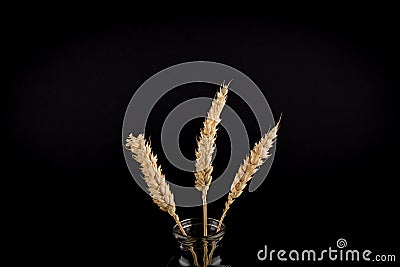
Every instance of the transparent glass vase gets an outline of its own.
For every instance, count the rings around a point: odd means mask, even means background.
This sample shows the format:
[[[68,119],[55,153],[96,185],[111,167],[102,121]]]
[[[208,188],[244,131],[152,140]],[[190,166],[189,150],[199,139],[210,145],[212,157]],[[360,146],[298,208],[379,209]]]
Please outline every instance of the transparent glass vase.
[[[170,261],[167,266],[170,267],[193,266],[218,266],[222,267],[226,266],[229,267],[230,265],[226,263],[222,256],[222,247],[221,242],[225,233],[225,226],[223,223],[219,232],[217,229],[219,221],[208,217],[207,230],[207,236],[203,237],[203,219],[196,218],[194,219],[186,219],[181,222],[187,236],[183,235],[177,224],[173,228],[173,234],[177,242],[177,253]]]

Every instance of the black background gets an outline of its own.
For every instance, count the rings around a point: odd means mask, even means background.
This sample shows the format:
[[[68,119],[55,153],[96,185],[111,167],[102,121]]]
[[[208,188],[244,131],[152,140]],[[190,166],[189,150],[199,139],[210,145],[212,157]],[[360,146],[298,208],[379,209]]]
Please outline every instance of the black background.
[[[152,75],[174,64],[197,60],[208,60],[227,64],[247,74],[263,91],[276,118],[283,112],[282,124],[275,160],[268,177],[258,191],[250,194],[246,192],[233,206],[226,220],[228,230],[223,242],[226,256],[233,266],[267,266],[257,262],[256,252],[266,244],[273,249],[324,249],[330,246],[335,247],[337,238],[346,238],[350,249],[371,249],[375,253],[398,254],[397,213],[398,116],[397,91],[399,84],[396,69],[398,62],[397,17],[392,7],[348,7],[336,8],[330,7],[302,12],[268,11],[263,14],[240,16],[225,12],[204,16],[187,13],[160,16],[144,12],[144,18],[139,17],[141,11],[100,13],[94,10],[77,13],[60,8],[53,12],[17,12],[9,18],[2,18],[3,59],[2,122],[4,168],[10,171],[5,181],[12,181],[6,203],[10,216],[12,240],[9,246],[17,254],[13,260],[55,264],[66,262],[91,264],[104,263],[136,266],[138,261],[146,260],[150,266],[164,266],[174,254],[176,244],[171,232],[174,220],[158,209],[132,179],[124,161],[121,143],[121,131],[124,112],[135,90]],[[217,87],[201,85],[178,89],[158,104],[146,130],[168,178],[178,172],[164,158],[159,138],[159,130],[164,117],[159,115],[171,110],[174,104],[194,96],[213,96]],[[252,145],[261,136],[256,123],[245,106],[232,95],[227,103],[247,120],[246,125]],[[191,158],[201,120],[194,120],[181,133],[184,154]],[[215,175],[222,172],[229,147],[224,129],[219,130]],[[177,208],[182,219],[200,214],[200,209]],[[224,199],[210,205],[210,216],[220,216]]]

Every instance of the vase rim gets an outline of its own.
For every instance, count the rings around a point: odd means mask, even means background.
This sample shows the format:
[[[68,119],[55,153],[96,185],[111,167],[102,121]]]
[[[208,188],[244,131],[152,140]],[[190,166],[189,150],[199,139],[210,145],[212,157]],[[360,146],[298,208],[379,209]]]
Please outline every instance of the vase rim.
[[[198,239],[204,239],[208,241],[218,241],[224,236],[226,229],[226,227],[222,222],[220,230],[218,232],[214,231],[206,236],[194,236],[188,235],[186,236],[182,234],[177,224],[174,225],[173,229],[173,233],[176,238],[176,239],[181,240],[187,240],[186,241]],[[194,225],[203,225],[203,219],[201,218],[188,218],[181,221],[182,226],[185,230],[188,229]],[[217,228],[218,224],[219,224],[219,220],[212,218],[208,218],[207,221],[208,229],[213,228],[211,227]]]

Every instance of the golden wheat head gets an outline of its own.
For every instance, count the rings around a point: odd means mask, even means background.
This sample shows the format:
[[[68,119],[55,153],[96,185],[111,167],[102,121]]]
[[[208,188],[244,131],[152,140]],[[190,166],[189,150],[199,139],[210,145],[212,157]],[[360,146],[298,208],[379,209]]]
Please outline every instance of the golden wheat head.
[[[157,157],[152,152],[150,144],[145,139],[143,134],[140,134],[136,137],[131,133],[126,140],[126,148],[132,152],[134,158],[140,165],[142,174],[144,175],[144,179],[146,183],[152,199],[155,204],[162,210],[169,213],[174,219],[185,236],[186,234],[179,220],[179,217],[176,213],[176,208],[174,200],[174,196],[170,189],[168,182],[165,180],[165,176],[163,175],[161,167],[157,165]]]
[[[212,175],[213,167],[211,163],[212,161],[212,155],[215,149],[215,140],[217,129],[217,127],[221,120],[220,115],[225,105],[228,91],[229,84],[222,84],[213,101],[211,107],[208,112],[202,128],[200,132],[200,136],[197,142],[196,157],[195,167],[196,167],[195,177],[196,177],[195,185],[198,190],[202,192],[207,192],[212,180]]]
[[[240,166],[236,174],[229,193],[222,215],[220,219],[218,228],[219,230],[226,215],[226,214],[234,200],[240,196],[247,185],[248,182],[252,179],[254,174],[258,171],[259,167],[270,157],[269,151],[275,141],[277,137],[277,133],[280,123],[280,119],[275,127],[268,132],[263,136],[259,142],[258,141]]]

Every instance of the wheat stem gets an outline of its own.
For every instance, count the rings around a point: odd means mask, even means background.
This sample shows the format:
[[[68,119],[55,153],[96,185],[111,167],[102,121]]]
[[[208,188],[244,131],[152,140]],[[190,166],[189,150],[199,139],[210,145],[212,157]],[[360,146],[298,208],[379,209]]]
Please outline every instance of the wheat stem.
[[[208,259],[209,259],[208,254],[208,245],[206,240],[205,239],[203,246],[203,266],[206,267],[207,267],[209,262]]]
[[[176,213],[173,217],[174,217],[175,221],[179,228],[181,232],[184,236],[187,236],[187,234],[184,229],[179,219],[179,217]],[[194,263],[195,266],[198,267],[200,266],[198,262],[197,255],[194,250],[193,246],[190,246],[189,249],[192,255]]]
[[[207,208],[206,191],[202,191],[202,198],[203,214],[203,232],[204,236],[207,236],[207,223],[208,225],[207,218]]]

